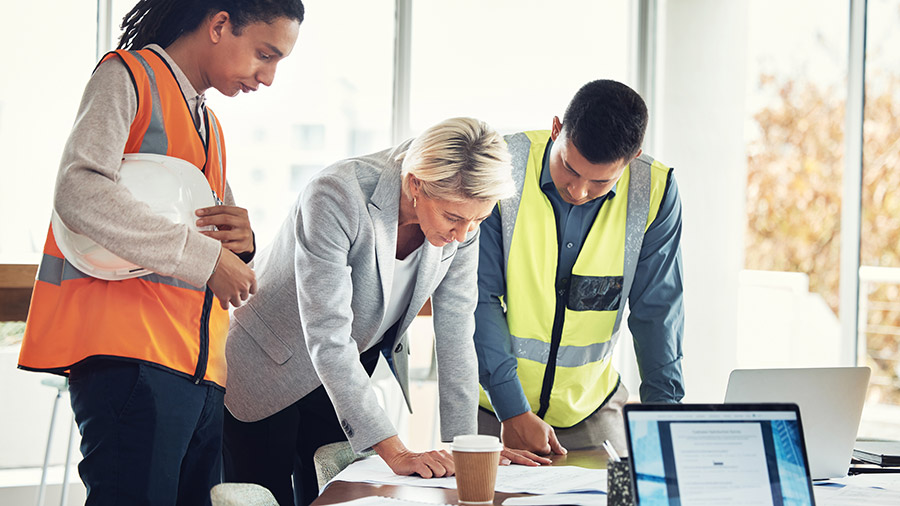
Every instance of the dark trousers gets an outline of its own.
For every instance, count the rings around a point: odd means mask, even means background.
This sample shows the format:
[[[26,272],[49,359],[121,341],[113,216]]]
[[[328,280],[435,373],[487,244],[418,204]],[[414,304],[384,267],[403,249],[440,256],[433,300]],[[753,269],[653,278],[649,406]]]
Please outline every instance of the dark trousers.
[[[332,403],[322,385],[290,406],[275,414],[256,422],[241,422],[226,411],[224,427],[224,466],[226,482],[256,483],[270,489],[280,506],[309,505],[319,494],[313,458],[315,452],[321,445],[346,440]],[[377,345],[360,356],[360,360],[369,375],[374,371],[380,350]]]
[[[112,359],[95,359],[72,368],[69,380],[71,403],[82,438],[81,451],[84,458],[77,468],[87,490],[86,505],[210,505],[210,488],[221,481],[221,458],[224,391],[206,384],[195,385],[189,378],[143,363]]]

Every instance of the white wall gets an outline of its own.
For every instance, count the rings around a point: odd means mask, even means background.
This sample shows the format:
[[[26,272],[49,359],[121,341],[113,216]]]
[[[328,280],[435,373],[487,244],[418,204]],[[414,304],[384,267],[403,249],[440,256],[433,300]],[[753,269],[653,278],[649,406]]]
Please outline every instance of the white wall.
[[[821,295],[809,292],[809,277],[806,273],[745,270],[740,273],[741,286],[739,304],[739,328],[737,368],[795,367],[831,367],[839,365],[841,348],[840,322]]]
[[[658,76],[655,118],[656,147],[652,155],[674,168],[683,204],[683,227],[682,246],[684,262],[686,320],[683,362],[686,386],[686,401],[722,402],[729,372],[735,367],[738,306],[738,275],[743,265],[744,189],[746,174],[743,125],[746,82],[747,0],[678,0],[661,3]]]

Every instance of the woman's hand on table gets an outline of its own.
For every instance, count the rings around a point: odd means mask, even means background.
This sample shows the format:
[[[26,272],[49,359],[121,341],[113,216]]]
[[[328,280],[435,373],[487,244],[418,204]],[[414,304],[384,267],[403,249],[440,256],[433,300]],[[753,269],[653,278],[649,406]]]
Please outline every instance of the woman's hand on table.
[[[409,451],[396,435],[391,437],[376,444],[372,447],[396,475],[411,475],[416,474],[424,478],[453,476],[455,472],[455,466],[451,455],[445,450],[434,450],[420,453]]]
[[[500,465],[505,465],[516,464],[528,466],[550,465],[552,463],[551,459],[539,455],[527,450],[512,449],[505,446],[501,452]]]

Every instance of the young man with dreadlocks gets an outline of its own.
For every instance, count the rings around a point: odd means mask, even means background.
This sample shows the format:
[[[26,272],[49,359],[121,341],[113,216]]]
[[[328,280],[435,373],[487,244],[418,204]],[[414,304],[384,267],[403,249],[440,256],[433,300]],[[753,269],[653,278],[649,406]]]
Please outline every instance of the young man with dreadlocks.
[[[246,265],[256,250],[246,210],[236,207],[225,177],[225,150],[222,131],[215,114],[204,106],[204,92],[212,87],[229,97],[272,84],[277,64],[292,51],[305,12],[301,0],[141,0],[124,18],[119,48],[101,59],[86,87],[76,120],[63,153],[54,198],[54,209],[66,227],[86,236],[118,256],[154,272],[151,276],[108,282],[80,272],[68,263],[58,248],[52,229],[48,233],[20,355],[19,368],[68,375],[72,406],[82,437],[79,472],[87,488],[87,505],[128,504],[191,505],[210,504],[209,490],[221,480],[223,401],[226,373],[224,352],[229,305],[238,306],[256,290],[255,273]],[[215,225],[218,230],[200,233],[154,214],[117,183],[124,153],[150,153],[184,159],[199,168],[223,205],[198,210],[197,226]]]

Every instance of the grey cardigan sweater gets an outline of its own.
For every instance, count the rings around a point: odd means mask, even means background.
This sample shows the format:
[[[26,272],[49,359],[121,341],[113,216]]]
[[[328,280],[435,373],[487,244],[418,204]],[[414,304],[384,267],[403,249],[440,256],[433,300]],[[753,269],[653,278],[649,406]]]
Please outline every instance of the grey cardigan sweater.
[[[387,285],[392,282],[401,190],[400,163],[394,159],[409,146],[409,140],[397,148],[336,163],[317,175],[302,193],[272,244],[258,255],[256,269],[259,286],[257,294],[234,313],[226,349],[229,370],[225,402],[232,415],[243,421],[256,421],[280,411],[324,384],[352,448],[358,453],[397,433],[378,403],[368,377],[359,361],[360,352],[373,340],[385,312]],[[477,229],[462,243],[453,242],[441,248],[425,241],[410,304],[401,320],[391,352],[395,375],[408,402],[408,341],[405,331],[430,295],[432,299],[436,354],[438,362],[442,440],[448,441],[458,434],[476,434],[477,391],[477,361],[473,341],[478,250]]]

